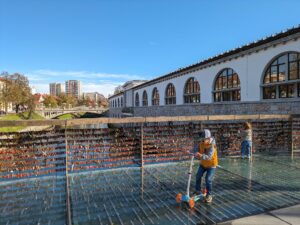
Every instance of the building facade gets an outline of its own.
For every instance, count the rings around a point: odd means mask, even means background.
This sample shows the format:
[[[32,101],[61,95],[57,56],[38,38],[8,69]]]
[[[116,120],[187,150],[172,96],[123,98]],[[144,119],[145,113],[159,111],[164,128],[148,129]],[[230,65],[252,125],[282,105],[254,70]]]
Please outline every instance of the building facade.
[[[81,82],[77,80],[69,80],[65,82],[65,87],[66,95],[71,96],[72,96],[78,99],[81,98]]]
[[[49,86],[49,91],[50,95],[57,96],[58,96],[63,93],[65,93],[65,88],[63,84],[59,83],[50,83]]]
[[[83,93],[83,98],[86,99],[88,98],[93,101],[97,102],[101,99],[105,98],[103,95],[97,92],[90,92],[88,93]]]
[[[146,80],[131,80],[133,81],[128,81],[122,85],[116,88],[115,93],[114,95],[110,96],[109,97],[109,106],[111,110],[110,111],[110,116],[113,117],[124,117],[133,116],[133,101],[134,103],[133,96],[133,88],[146,82],[148,81]]]
[[[131,105],[125,105],[131,108],[133,116],[165,116],[217,114],[253,114],[260,113],[264,114],[273,113],[300,113],[300,26],[296,27],[221,54],[149,81],[128,90],[133,95]],[[120,95],[114,95],[109,98],[111,115],[115,115],[122,116],[122,105],[116,103]],[[122,97],[127,95],[125,90]]]
[[[3,92],[2,91],[5,87],[5,85],[7,81],[4,79],[0,77],[0,115],[4,114],[5,113],[13,111],[13,104],[10,102],[6,103],[2,101],[1,100],[1,96]]]

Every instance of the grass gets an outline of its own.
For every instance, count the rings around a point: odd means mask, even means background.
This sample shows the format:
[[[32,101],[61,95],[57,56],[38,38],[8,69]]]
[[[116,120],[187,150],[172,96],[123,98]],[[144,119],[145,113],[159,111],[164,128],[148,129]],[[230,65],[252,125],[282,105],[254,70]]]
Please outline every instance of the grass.
[[[29,118],[29,112],[22,112],[24,113],[13,114],[9,114],[2,117],[0,117],[0,120],[14,120],[12,121],[19,120],[28,120]],[[21,130],[25,128],[24,126],[16,126],[12,127],[2,127],[0,128],[0,132],[16,132]],[[37,120],[42,120],[45,118],[41,116],[34,112],[33,112],[30,119]]]
[[[67,113],[69,114],[64,114],[60,116],[57,117],[57,119],[74,119],[79,117],[71,113]]]

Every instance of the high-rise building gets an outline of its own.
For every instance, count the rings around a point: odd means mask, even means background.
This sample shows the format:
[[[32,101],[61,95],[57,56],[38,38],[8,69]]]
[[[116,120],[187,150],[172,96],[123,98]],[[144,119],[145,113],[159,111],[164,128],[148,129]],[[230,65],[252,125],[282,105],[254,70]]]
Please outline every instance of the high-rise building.
[[[65,82],[65,86],[66,94],[69,96],[73,96],[77,98],[80,98],[81,96],[81,82],[76,80],[69,80]]]
[[[65,92],[65,88],[63,84],[59,83],[50,83],[49,86],[50,91],[50,95],[57,96],[58,96],[63,93]]]

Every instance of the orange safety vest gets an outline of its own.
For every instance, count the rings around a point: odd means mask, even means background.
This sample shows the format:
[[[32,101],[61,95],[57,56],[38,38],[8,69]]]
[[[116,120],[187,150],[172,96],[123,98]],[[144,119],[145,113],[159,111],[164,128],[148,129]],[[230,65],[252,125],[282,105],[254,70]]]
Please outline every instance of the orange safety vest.
[[[207,160],[201,159],[201,165],[205,168],[207,168],[216,167],[218,164],[217,147],[216,144],[206,144],[203,142],[202,141],[199,145],[199,153],[201,154],[205,154],[207,155],[212,146],[214,149],[214,151],[211,159],[209,160]]]

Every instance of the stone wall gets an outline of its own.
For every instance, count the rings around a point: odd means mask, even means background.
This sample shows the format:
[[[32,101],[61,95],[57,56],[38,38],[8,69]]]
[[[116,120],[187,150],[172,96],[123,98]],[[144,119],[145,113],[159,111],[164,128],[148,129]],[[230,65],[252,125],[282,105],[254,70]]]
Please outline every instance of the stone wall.
[[[159,106],[137,107],[133,107],[134,116],[138,117],[163,116],[181,116],[204,115],[218,115],[241,114],[296,114],[300,112],[300,100],[295,100],[291,101],[285,100],[287,101],[261,102],[246,102],[240,103],[240,102],[205,104],[201,104],[166,106]]]

